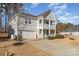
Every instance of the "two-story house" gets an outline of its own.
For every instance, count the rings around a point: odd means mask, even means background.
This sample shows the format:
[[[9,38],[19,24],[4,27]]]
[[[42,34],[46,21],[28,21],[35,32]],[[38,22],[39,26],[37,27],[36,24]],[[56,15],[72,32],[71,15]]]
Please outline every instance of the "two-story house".
[[[22,13],[16,14],[11,18],[9,22],[10,28],[9,33],[10,31],[10,35],[13,34],[17,36],[19,33],[21,35],[23,39],[27,39],[36,38],[44,38],[52,35],[56,35],[56,19],[52,11],[50,10],[48,10],[43,13],[37,16],[32,15],[27,13],[26,14]]]

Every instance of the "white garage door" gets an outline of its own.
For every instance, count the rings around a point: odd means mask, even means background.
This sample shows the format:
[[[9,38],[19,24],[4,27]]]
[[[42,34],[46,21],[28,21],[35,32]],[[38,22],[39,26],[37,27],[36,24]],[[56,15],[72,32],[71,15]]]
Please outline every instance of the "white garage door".
[[[33,31],[21,31],[22,37],[24,39],[29,39],[36,38],[35,32]]]

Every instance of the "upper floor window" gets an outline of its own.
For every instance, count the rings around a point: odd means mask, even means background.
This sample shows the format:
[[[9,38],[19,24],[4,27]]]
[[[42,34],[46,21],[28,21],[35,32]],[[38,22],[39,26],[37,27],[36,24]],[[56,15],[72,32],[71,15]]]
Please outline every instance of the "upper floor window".
[[[50,21],[50,24],[53,25],[53,21]]]
[[[31,24],[31,19],[29,19],[29,24]]]
[[[46,20],[46,22],[45,20],[46,24],[49,24],[49,21]]]
[[[28,23],[27,18],[25,18],[25,24]]]
[[[42,20],[39,20],[39,24],[43,23],[42,22]]]

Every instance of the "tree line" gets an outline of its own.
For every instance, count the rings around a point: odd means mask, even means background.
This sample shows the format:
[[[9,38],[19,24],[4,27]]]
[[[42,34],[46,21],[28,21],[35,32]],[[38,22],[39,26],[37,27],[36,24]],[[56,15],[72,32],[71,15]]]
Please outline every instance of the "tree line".
[[[16,13],[21,13],[23,9],[23,4],[21,3],[0,3],[0,20],[3,20],[4,16],[5,18],[5,22],[4,20],[5,24],[5,26],[4,27],[6,32],[6,27],[8,27],[8,23],[11,17]],[[6,22],[7,19],[8,22]],[[0,25],[1,25],[1,24],[0,23]]]
[[[58,24],[57,22],[56,29],[57,34],[58,33],[64,30],[74,27],[79,27],[79,23],[78,25],[75,25],[71,23],[65,23],[59,22]]]

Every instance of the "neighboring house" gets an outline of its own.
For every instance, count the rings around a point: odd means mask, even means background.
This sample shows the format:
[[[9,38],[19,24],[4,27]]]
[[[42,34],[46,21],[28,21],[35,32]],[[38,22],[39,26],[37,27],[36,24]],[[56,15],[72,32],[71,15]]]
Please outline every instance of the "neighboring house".
[[[75,36],[79,36],[79,27],[75,27],[71,28],[64,30],[61,32],[59,33],[63,35]]]
[[[9,29],[10,35],[12,34],[16,35],[20,34],[21,35],[23,39],[27,39],[28,37],[28,39],[33,38],[44,38],[52,35],[56,35],[56,19],[54,15],[51,11],[52,10],[49,10],[45,12],[37,16],[36,16],[29,14],[25,13],[27,14],[22,13],[20,14],[15,14],[11,19],[9,23],[10,27],[10,31]]]

